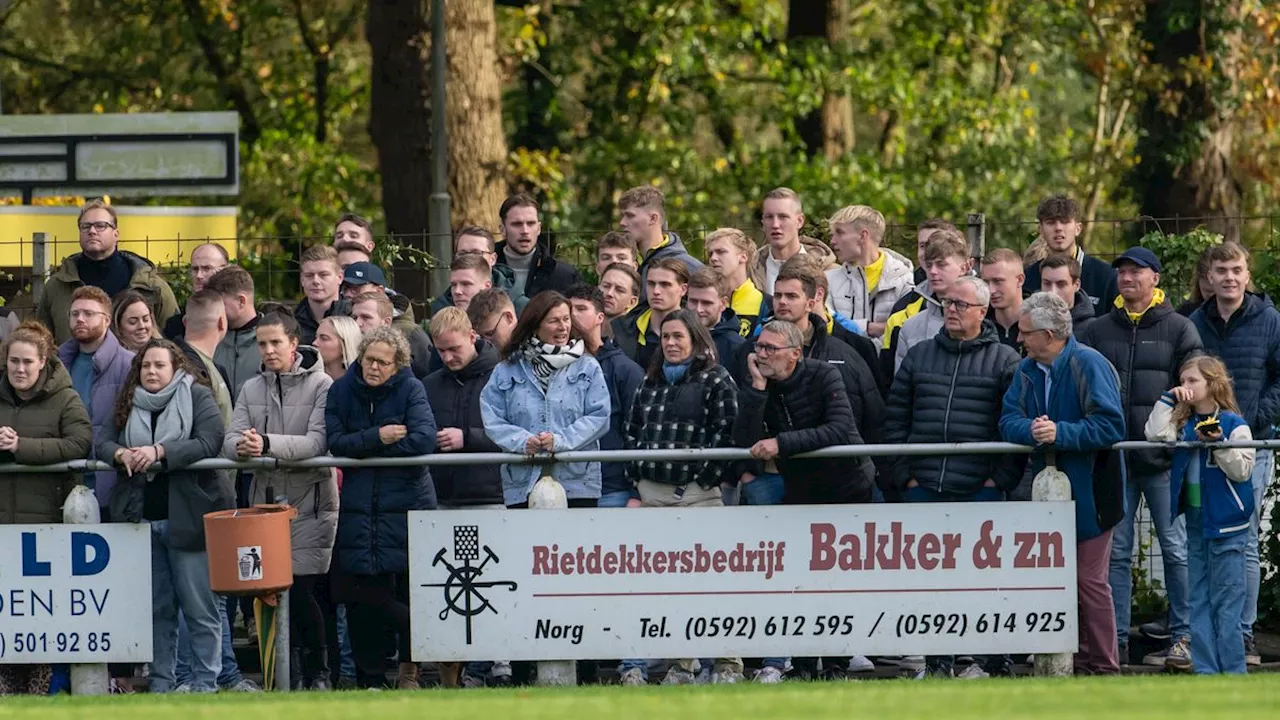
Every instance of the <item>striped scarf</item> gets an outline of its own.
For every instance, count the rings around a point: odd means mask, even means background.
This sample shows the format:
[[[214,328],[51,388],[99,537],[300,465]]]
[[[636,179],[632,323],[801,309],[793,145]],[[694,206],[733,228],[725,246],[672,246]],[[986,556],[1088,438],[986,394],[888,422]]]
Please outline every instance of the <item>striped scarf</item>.
[[[523,346],[521,353],[530,364],[536,377],[544,390],[548,387],[550,379],[557,371],[567,367],[582,357],[584,353],[584,344],[582,340],[572,340],[569,345],[554,345],[546,344],[533,337]]]

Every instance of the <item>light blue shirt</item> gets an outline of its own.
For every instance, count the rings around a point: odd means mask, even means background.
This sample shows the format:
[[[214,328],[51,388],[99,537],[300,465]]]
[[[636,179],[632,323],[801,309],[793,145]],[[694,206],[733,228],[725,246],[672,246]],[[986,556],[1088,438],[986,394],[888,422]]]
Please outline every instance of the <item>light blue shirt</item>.
[[[1044,391],[1045,389],[1044,402],[1044,408],[1047,415],[1052,382],[1051,367],[1038,362],[1036,364],[1043,372],[1045,376]]]

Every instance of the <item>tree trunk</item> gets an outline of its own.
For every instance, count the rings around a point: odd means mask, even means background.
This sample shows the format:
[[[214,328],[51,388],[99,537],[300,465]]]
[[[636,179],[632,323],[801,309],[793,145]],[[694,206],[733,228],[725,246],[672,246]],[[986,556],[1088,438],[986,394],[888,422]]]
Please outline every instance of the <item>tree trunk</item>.
[[[1234,131],[1229,114],[1233,89],[1230,73],[1238,43],[1223,3],[1216,0],[1189,0],[1179,3],[1149,3],[1141,30],[1151,49],[1153,64],[1170,74],[1164,87],[1146,97],[1137,116],[1142,130],[1136,151],[1140,161],[1131,179],[1143,213],[1158,219],[1179,217],[1190,219],[1161,226],[1167,232],[1186,232],[1201,224],[1231,240],[1239,240],[1242,191],[1232,163]],[[1188,64],[1203,70],[1187,72]]]
[[[503,124],[494,6],[492,0],[448,0],[446,7],[448,70],[446,121],[449,138],[449,189],[452,199],[452,222],[455,228],[471,224],[492,227],[497,225],[498,211],[508,192],[506,179],[507,147]]]
[[[847,94],[832,89],[824,92],[822,105],[812,112],[795,120],[796,129],[811,157],[820,153],[829,160],[836,160],[853,150],[855,142],[852,103]],[[850,34],[851,13],[848,0],[794,0],[790,5],[787,34],[787,40],[820,38],[826,41],[831,48],[838,48],[848,41]]]
[[[413,235],[413,239],[405,238],[400,242],[425,249],[425,237],[428,227],[428,199],[431,192],[430,164],[429,65],[429,0],[369,0],[365,34],[370,45],[372,65],[370,134],[377,151],[387,232],[399,235]]]

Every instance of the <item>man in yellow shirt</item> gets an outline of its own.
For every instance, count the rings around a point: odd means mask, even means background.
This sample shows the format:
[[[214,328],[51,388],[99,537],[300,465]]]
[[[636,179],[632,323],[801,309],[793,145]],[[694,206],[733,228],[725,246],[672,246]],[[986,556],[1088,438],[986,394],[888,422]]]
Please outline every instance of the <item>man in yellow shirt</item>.
[[[719,228],[708,235],[704,242],[708,265],[717,275],[725,278],[732,290],[730,308],[739,320],[741,337],[751,337],[762,313],[765,297],[748,276],[748,271],[755,259],[756,247],[743,232],[734,228]]]

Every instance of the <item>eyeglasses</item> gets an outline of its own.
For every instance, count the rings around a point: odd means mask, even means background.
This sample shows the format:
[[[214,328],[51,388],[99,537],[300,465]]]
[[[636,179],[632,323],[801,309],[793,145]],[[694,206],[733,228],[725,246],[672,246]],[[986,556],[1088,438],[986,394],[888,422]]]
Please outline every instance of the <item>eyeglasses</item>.
[[[942,301],[943,309],[954,309],[959,312],[964,312],[972,308],[979,307],[984,307],[981,305],[964,301],[947,299]]]
[[[78,224],[79,232],[88,232],[92,230],[99,232],[104,232],[109,229],[113,229],[117,226],[111,223],[103,221],[97,221],[95,222],[82,222]]]
[[[777,346],[760,343],[756,343],[754,346],[757,354],[763,357],[769,357],[782,350],[795,349],[796,346]]]
[[[361,359],[362,364],[364,364],[374,368],[387,368],[394,365],[394,361],[389,361],[370,356],[363,356]]]
[[[459,257],[473,255],[483,255],[497,254],[493,251],[472,249],[470,250],[464,250],[456,252],[455,256]]]
[[[71,310],[68,314],[70,319],[74,320],[83,318],[85,319],[89,319],[96,315],[108,315],[108,313],[97,310]]]

